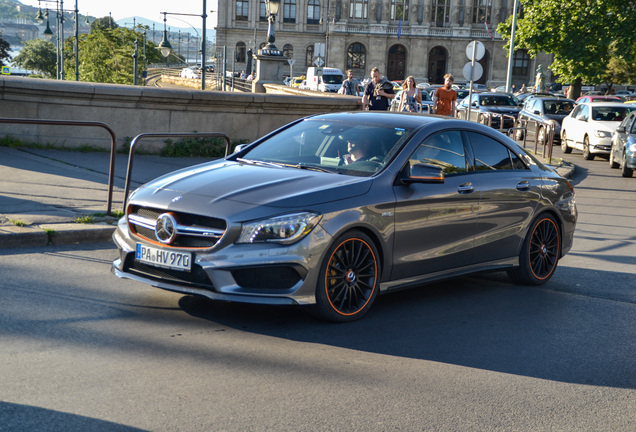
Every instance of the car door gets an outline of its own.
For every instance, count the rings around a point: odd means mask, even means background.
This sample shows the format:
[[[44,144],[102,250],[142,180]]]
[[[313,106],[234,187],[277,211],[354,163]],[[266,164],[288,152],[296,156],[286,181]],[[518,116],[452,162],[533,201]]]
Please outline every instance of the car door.
[[[478,207],[480,197],[473,182],[474,174],[468,171],[466,152],[462,135],[460,131],[447,131],[432,135],[424,140],[410,157],[409,164],[404,170],[415,164],[421,163],[434,166],[444,171],[445,177],[443,183],[395,183],[394,191],[396,197],[395,226],[392,279],[401,279],[467,265],[471,261]]]
[[[518,155],[503,143],[489,136],[475,132],[466,132],[474,156],[475,184],[480,196],[479,210],[475,236],[475,250],[473,256],[473,263],[487,262],[516,256],[524,236],[524,228],[530,223],[541,196],[542,181],[540,176],[534,174]]]
[[[576,108],[580,108],[574,117],[574,123],[573,121],[567,131],[567,136],[570,141],[571,146],[582,150],[583,139],[587,131],[588,125],[588,120],[590,116],[590,105],[581,105]]]

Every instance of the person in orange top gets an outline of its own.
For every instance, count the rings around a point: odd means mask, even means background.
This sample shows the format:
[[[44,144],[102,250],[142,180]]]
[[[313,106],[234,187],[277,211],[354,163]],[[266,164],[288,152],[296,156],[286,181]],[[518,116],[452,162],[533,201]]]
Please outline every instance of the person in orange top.
[[[433,110],[435,114],[455,117],[456,113],[457,97],[457,92],[452,87],[455,78],[450,74],[446,74],[444,77],[444,86],[436,90],[433,100]]]

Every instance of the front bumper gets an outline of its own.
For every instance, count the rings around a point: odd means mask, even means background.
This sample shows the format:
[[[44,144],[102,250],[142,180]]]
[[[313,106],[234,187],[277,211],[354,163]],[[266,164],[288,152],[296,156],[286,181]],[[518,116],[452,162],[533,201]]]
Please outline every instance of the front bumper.
[[[233,244],[220,248],[188,250],[192,253],[192,270],[186,271],[158,267],[140,262],[135,258],[136,244],[145,242],[131,235],[124,221],[113,234],[113,239],[119,251],[119,258],[114,261],[111,270],[117,277],[129,279],[148,284],[164,290],[206,297],[211,299],[237,302],[278,305],[299,305],[315,303],[315,293],[320,265],[322,261],[321,253],[332,239],[319,225],[308,235],[300,241],[291,245],[263,244]]]
[[[590,143],[589,150],[591,154],[609,154],[612,147],[611,138],[590,138]]]

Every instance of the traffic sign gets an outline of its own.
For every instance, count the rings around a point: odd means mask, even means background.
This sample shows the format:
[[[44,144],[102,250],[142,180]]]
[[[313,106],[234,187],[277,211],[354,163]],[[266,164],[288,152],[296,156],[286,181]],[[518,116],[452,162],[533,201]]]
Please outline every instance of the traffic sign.
[[[291,58],[289,59],[287,59],[288,64],[291,66],[293,66],[295,63],[295,59]]]
[[[485,47],[483,43],[479,41],[473,41],[468,44],[468,45],[466,49],[466,54],[469,60],[473,61],[473,50],[474,48],[475,54],[475,60],[478,61],[482,59],[484,57],[485,53]],[[476,45],[473,49],[473,44],[477,44]]]
[[[4,75],[10,75],[11,73],[11,67],[9,66],[2,66],[2,72],[0,72]]]
[[[481,64],[476,62],[475,65],[472,75],[472,78],[471,76],[472,62],[467,62],[463,69],[463,75],[466,80],[470,81],[474,81],[478,80],[482,77],[483,73],[483,68]]]
[[[315,66],[322,67],[324,63],[323,59],[319,57],[314,61]]]

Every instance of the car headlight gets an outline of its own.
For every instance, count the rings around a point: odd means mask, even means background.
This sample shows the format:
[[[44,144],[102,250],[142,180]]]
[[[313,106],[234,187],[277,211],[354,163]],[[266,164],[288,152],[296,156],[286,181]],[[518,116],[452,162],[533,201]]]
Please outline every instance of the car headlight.
[[[627,147],[628,152],[631,153],[636,153],[636,143],[629,145],[629,147]]]
[[[310,233],[319,222],[322,216],[320,214],[312,212],[302,212],[244,223],[236,243],[246,243],[269,242],[284,244],[290,244],[300,240]]]
[[[596,130],[595,132],[595,136],[599,138],[607,138],[611,137],[612,134],[610,132],[601,130]]]

